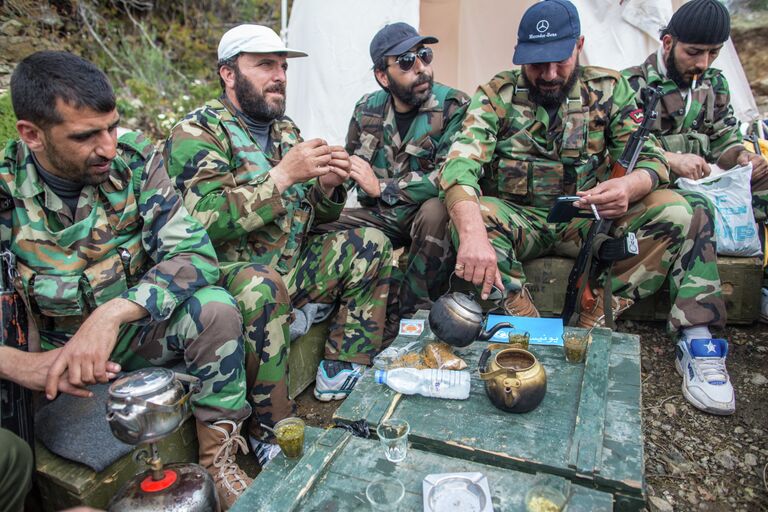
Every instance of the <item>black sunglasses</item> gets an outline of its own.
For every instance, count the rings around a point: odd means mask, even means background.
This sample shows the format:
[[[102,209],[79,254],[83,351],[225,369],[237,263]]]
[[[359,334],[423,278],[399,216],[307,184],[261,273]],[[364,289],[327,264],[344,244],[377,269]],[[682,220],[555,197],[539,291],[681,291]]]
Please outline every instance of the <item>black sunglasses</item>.
[[[411,69],[415,63],[417,56],[425,65],[429,65],[432,61],[434,57],[432,49],[428,47],[423,47],[415,51],[410,51],[400,55],[396,58],[395,63],[397,63],[401,70],[405,72]]]

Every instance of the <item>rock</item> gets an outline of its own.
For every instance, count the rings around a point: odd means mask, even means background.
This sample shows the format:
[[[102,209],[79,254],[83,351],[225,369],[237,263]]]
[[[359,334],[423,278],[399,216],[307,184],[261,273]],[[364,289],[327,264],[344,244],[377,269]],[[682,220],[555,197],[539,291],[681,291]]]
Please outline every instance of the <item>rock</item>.
[[[745,433],[745,429],[743,427],[739,426],[738,426],[734,428],[734,434],[740,435]]]
[[[656,496],[649,497],[650,508],[651,512],[673,512],[673,508],[671,504],[665,500],[661,498]]]
[[[675,406],[671,403],[665,403],[664,406],[665,411],[667,415],[672,417],[677,415],[675,414],[677,414]]]
[[[2,24],[0,27],[0,33],[7,36],[16,36],[21,32],[23,28],[23,24],[17,20],[11,19]]]
[[[744,458],[744,461],[746,465],[751,466],[756,466],[758,462],[757,456],[751,453],[747,453]]]
[[[730,450],[724,450],[715,454],[715,460],[723,467],[728,470],[732,470],[738,462],[733,456]]]
[[[751,379],[752,384],[761,386],[767,384],[768,384],[768,378],[767,378],[763,375],[758,373],[754,373]]]

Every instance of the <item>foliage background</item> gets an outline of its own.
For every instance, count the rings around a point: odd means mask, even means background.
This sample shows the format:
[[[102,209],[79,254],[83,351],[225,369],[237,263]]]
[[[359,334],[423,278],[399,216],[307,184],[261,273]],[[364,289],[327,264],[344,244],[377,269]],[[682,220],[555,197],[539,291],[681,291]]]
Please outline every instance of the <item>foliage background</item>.
[[[0,144],[15,136],[14,119],[7,90],[13,68],[17,62],[33,52],[46,49],[68,50],[92,61],[107,73],[115,88],[123,127],[141,130],[156,140],[162,140],[179,118],[208,99],[217,96],[220,91],[216,71],[216,48],[221,35],[228,29],[240,23],[253,23],[267,25],[280,32],[280,0],[55,0],[44,2],[29,0],[0,0],[0,137]]]

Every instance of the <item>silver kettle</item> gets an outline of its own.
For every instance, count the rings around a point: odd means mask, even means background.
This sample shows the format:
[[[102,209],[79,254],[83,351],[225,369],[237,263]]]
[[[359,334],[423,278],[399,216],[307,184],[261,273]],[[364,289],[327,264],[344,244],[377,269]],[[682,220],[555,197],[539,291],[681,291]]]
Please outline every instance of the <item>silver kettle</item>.
[[[459,347],[467,346],[476,340],[486,341],[501,329],[514,327],[510,322],[500,322],[487,331],[483,329],[486,319],[481,307],[474,299],[474,293],[448,292],[435,301],[428,317],[430,328],[437,338],[452,346]]]

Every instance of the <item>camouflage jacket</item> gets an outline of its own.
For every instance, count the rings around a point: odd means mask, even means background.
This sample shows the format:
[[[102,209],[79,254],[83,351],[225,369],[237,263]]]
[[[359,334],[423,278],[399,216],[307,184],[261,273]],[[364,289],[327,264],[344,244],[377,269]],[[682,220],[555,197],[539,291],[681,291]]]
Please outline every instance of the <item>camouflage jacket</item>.
[[[661,87],[663,94],[658,107],[658,117],[653,128],[653,132],[666,150],[671,152],[692,153],[701,156],[711,163],[715,163],[726,150],[742,143],[742,138],[738,121],[734,115],[727,81],[719,70],[712,68],[707,69],[699,78],[697,86],[692,95],[690,109],[686,111],[686,101],[677,85],[660,71],[658,57],[658,53],[654,53],[640,66],[628,68],[622,72],[636,92],[636,100],[642,108],[642,100],[640,92],[646,86]]]
[[[638,126],[636,105],[631,88],[617,72],[597,67],[583,67],[567,99],[559,108],[551,125],[547,109],[532,103],[528,98],[526,78],[518,70],[506,71],[499,74],[488,83],[479,87],[469,106],[461,132],[453,144],[440,175],[440,184],[449,210],[457,201],[468,200],[477,201],[477,196],[483,193],[519,204],[550,208],[557,196],[588,189],[610,178],[610,162],[618,160],[630,135]],[[645,170],[652,176],[655,186],[668,184],[668,167],[660,149],[648,140],[641,151],[636,168]]]
[[[298,128],[286,117],[273,122],[270,137],[271,145],[265,152],[252,137],[244,123],[234,114],[235,110],[226,99],[212,101],[192,112],[173,128],[165,148],[170,175],[182,193],[186,207],[207,229],[221,261],[249,261],[268,265],[285,274],[292,269],[308,232],[314,222],[323,223],[337,220],[346,199],[343,187],[337,187],[332,198],[326,197],[315,180],[294,184],[281,194],[269,172],[293,146],[302,141]]]
[[[23,142],[8,142],[0,168],[0,238],[9,243],[17,259],[18,287],[24,294],[42,329],[72,334],[90,310],[116,297],[128,299],[145,308],[153,321],[167,319],[177,306],[202,287],[216,282],[219,272],[214,250],[203,227],[188,214],[165,171],[161,155],[153,151],[152,144],[136,133],[128,133],[118,140],[118,155],[113,161],[108,181],[96,186],[84,186],[74,214],[39,176],[30,150]]]
[[[461,124],[469,98],[462,92],[435,82],[432,96],[419,107],[419,113],[414,119],[404,139],[400,138],[395,119],[395,112],[389,93],[383,90],[363,96],[356,105],[348,130],[346,150],[351,155],[357,155],[368,162],[379,179],[381,193],[380,200],[390,207],[400,202],[418,204],[438,195],[437,173]],[[376,202],[357,186],[360,204],[373,206]]]

